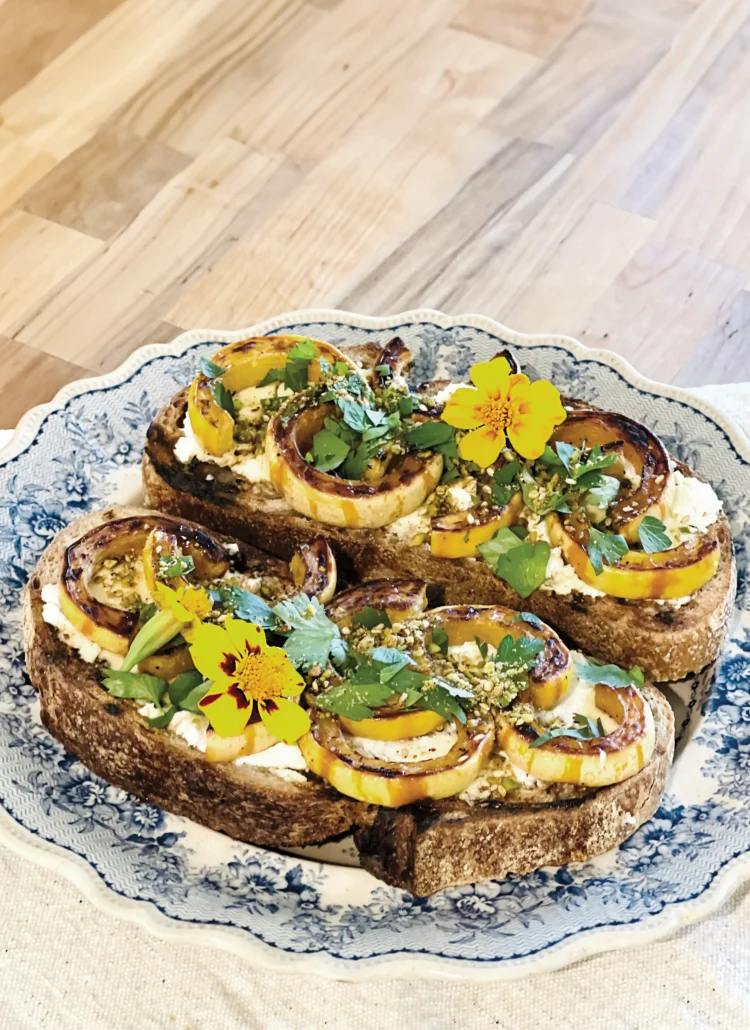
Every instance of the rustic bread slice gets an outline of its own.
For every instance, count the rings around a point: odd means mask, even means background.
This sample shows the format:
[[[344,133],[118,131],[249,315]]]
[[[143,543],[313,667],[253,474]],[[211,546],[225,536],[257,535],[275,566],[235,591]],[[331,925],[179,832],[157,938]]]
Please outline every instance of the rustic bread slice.
[[[228,468],[195,461],[186,466],[175,459],[174,450],[187,411],[187,387],[162,409],[149,428],[143,461],[143,476],[147,503],[153,508],[190,518],[287,559],[297,547],[323,533],[331,543],[343,568],[358,578],[403,577],[424,579],[442,593],[444,603],[500,604],[536,613],[583,650],[601,660],[628,667],[639,664],[647,678],[657,681],[678,680],[709,665],[720,651],[734,603],[736,577],[729,527],[723,514],[714,528],[721,542],[721,561],[717,574],[686,603],[634,601],[574,592],[565,595],[539,590],[525,600],[498,578],[485,562],[476,558],[448,559],[433,557],[427,544],[412,546],[389,529],[355,529],[323,525],[295,512],[269,482],[251,483]]]
[[[207,763],[199,751],[170,731],[150,729],[137,711],[140,703],[115,699],[100,685],[98,667],[83,661],[42,617],[41,588],[58,581],[64,552],[70,544],[100,523],[129,515],[144,514],[143,510],[114,508],[84,517],[62,531],[44,553],[24,592],[24,631],[27,666],[31,680],[40,694],[42,720],[49,731],[93,772],[142,799],[242,840],[269,846],[303,846],[344,832],[367,821],[369,807],[345,797],[311,774],[304,783],[288,782],[271,771],[255,766]],[[250,572],[288,579],[287,564],[241,544]]]
[[[419,896],[427,896],[444,887],[526,873],[547,865],[560,865],[597,856],[619,845],[655,813],[664,791],[674,751],[674,723],[672,711],[663,694],[648,685],[643,691],[655,716],[656,742],[652,759],[639,773],[624,782],[544,804],[537,803],[530,791],[523,802],[470,807],[458,799],[400,809],[379,809],[374,820],[354,833],[362,866],[377,877]]]
[[[657,727],[656,748],[649,765],[629,781],[597,791],[563,785],[521,789],[507,803],[472,806],[456,798],[397,810],[380,809],[347,799],[309,773],[305,782],[289,782],[260,767],[209,764],[200,753],[170,731],[150,729],[138,714],[139,703],[114,699],[100,686],[97,668],[83,661],[42,618],[42,588],[58,580],[64,553],[69,544],[103,521],[145,512],[141,510],[115,508],[82,518],[61,533],[43,555],[24,592],[24,631],[28,671],[40,694],[42,718],[49,731],[94,772],[136,796],[246,842],[273,847],[292,847],[319,842],[355,828],[364,867],[383,880],[423,896],[448,886],[588,857],[619,844],[655,811],[662,793],[673,751],[673,722],[670,708],[657,691],[646,689]],[[284,580],[288,576],[285,564],[240,544],[248,569]]]

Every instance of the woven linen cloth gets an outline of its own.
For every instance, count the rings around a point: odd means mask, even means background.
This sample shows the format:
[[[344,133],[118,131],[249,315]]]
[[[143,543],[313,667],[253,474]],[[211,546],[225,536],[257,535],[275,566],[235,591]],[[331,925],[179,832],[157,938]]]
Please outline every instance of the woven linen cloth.
[[[352,984],[303,975],[271,973],[224,952],[206,947],[161,940],[136,926],[100,911],[67,880],[0,847],[0,1030],[266,1030],[482,1030],[486,1028],[550,1030],[575,1026],[611,1030],[739,1030],[750,1026],[750,889],[742,890],[712,917],[659,943],[598,956],[563,970],[511,982],[489,983],[407,981],[399,978],[396,964],[393,981]],[[724,410],[750,434],[750,384],[700,388],[692,392]]]

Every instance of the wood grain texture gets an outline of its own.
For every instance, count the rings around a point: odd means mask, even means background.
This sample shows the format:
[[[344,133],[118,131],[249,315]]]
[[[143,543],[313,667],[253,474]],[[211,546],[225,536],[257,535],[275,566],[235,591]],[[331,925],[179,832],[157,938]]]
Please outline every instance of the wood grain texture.
[[[136,347],[198,324],[234,328],[293,306],[338,305],[375,313],[422,305],[484,312],[522,330],[567,333],[624,355],[649,376],[685,384],[750,378],[750,0],[433,0],[423,5],[381,0],[5,0],[0,14],[0,353],[15,367],[0,396],[4,425],[42,398],[32,368],[48,394],[69,378],[114,368]]]

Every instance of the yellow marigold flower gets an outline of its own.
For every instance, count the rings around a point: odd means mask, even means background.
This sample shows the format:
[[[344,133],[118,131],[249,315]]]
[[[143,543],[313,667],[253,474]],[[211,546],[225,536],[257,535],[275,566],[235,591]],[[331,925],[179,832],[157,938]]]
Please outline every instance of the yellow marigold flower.
[[[470,375],[475,387],[462,387],[455,391],[446,404],[442,416],[444,421],[458,429],[471,430],[458,443],[459,456],[484,468],[495,462],[506,443],[506,435],[515,451],[522,457],[532,459],[540,456],[555,427],[565,420],[566,414],[556,388],[546,380],[531,382],[524,374],[511,374],[509,362],[501,356],[486,362],[481,362],[471,366]]]
[[[206,591],[201,588],[190,586],[183,586],[173,589],[160,582],[156,582],[151,590],[155,602],[160,609],[170,611],[179,622],[183,624],[181,631],[186,640],[192,641],[195,628],[211,611],[213,606],[211,599]]]
[[[254,624],[229,617],[222,625],[199,623],[194,628],[194,638],[190,652],[196,667],[212,684],[199,706],[216,732],[222,736],[238,736],[249,722],[256,702],[261,719],[275,737],[288,743],[295,741],[310,728],[310,720],[306,711],[289,698],[299,696],[305,687],[305,682],[281,648],[268,646],[262,628]]]

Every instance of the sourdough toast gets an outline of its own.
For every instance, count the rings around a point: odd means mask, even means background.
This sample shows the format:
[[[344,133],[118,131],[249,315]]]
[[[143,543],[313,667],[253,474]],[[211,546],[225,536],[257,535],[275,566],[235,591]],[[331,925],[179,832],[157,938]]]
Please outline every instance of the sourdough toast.
[[[565,785],[524,786],[506,803],[472,804],[455,798],[390,810],[348,799],[310,773],[289,782],[269,769],[232,763],[210,764],[201,753],[169,730],[149,729],[135,702],[113,698],[101,685],[97,666],[83,661],[43,618],[42,588],[58,582],[67,546],[100,523],[146,512],[116,508],[84,517],[62,532],[44,553],[24,592],[24,629],[28,670],[40,694],[42,718],[48,729],[95,773],[147,801],[249,843],[282,848],[320,842],[353,829],[364,867],[390,884],[424,896],[444,887],[594,856],[620,843],[653,814],[661,797],[672,757],[673,725],[671,710],[657,690],[645,688],[656,726],[656,743],[652,759],[638,774],[620,784],[595,790]],[[239,543],[241,560],[251,573],[276,577],[281,584],[289,576],[286,564]]]
[[[294,511],[268,481],[250,482],[229,468],[198,460],[185,465],[176,460],[174,450],[186,416],[188,388],[184,388],[159,413],[149,428],[143,460],[143,477],[147,503],[155,509],[192,519],[286,559],[298,546],[323,533],[334,548],[342,568],[355,578],[404,577],[424,579],[441,592],[446,603],[500,604],[536,613],[586,652],[603,661],[629,667],[637,663],[652,681],[678,680],[710,664],[719,653],[733,607],[736,579],[729,526],[723,514],[713,528],[720,542],[721,556],[718,573],[685,602],[635,600],[578,592],[562,594],[540,589],[524,600],[478,558],[445,558],[433,556],[428,544],[413,546],[386,526],[380,529],[325,526]],[[350,353],[360,361],[372,361],[374,349],[357,348]],[[687,475],[693,475],[685,466],[675,463]]]

